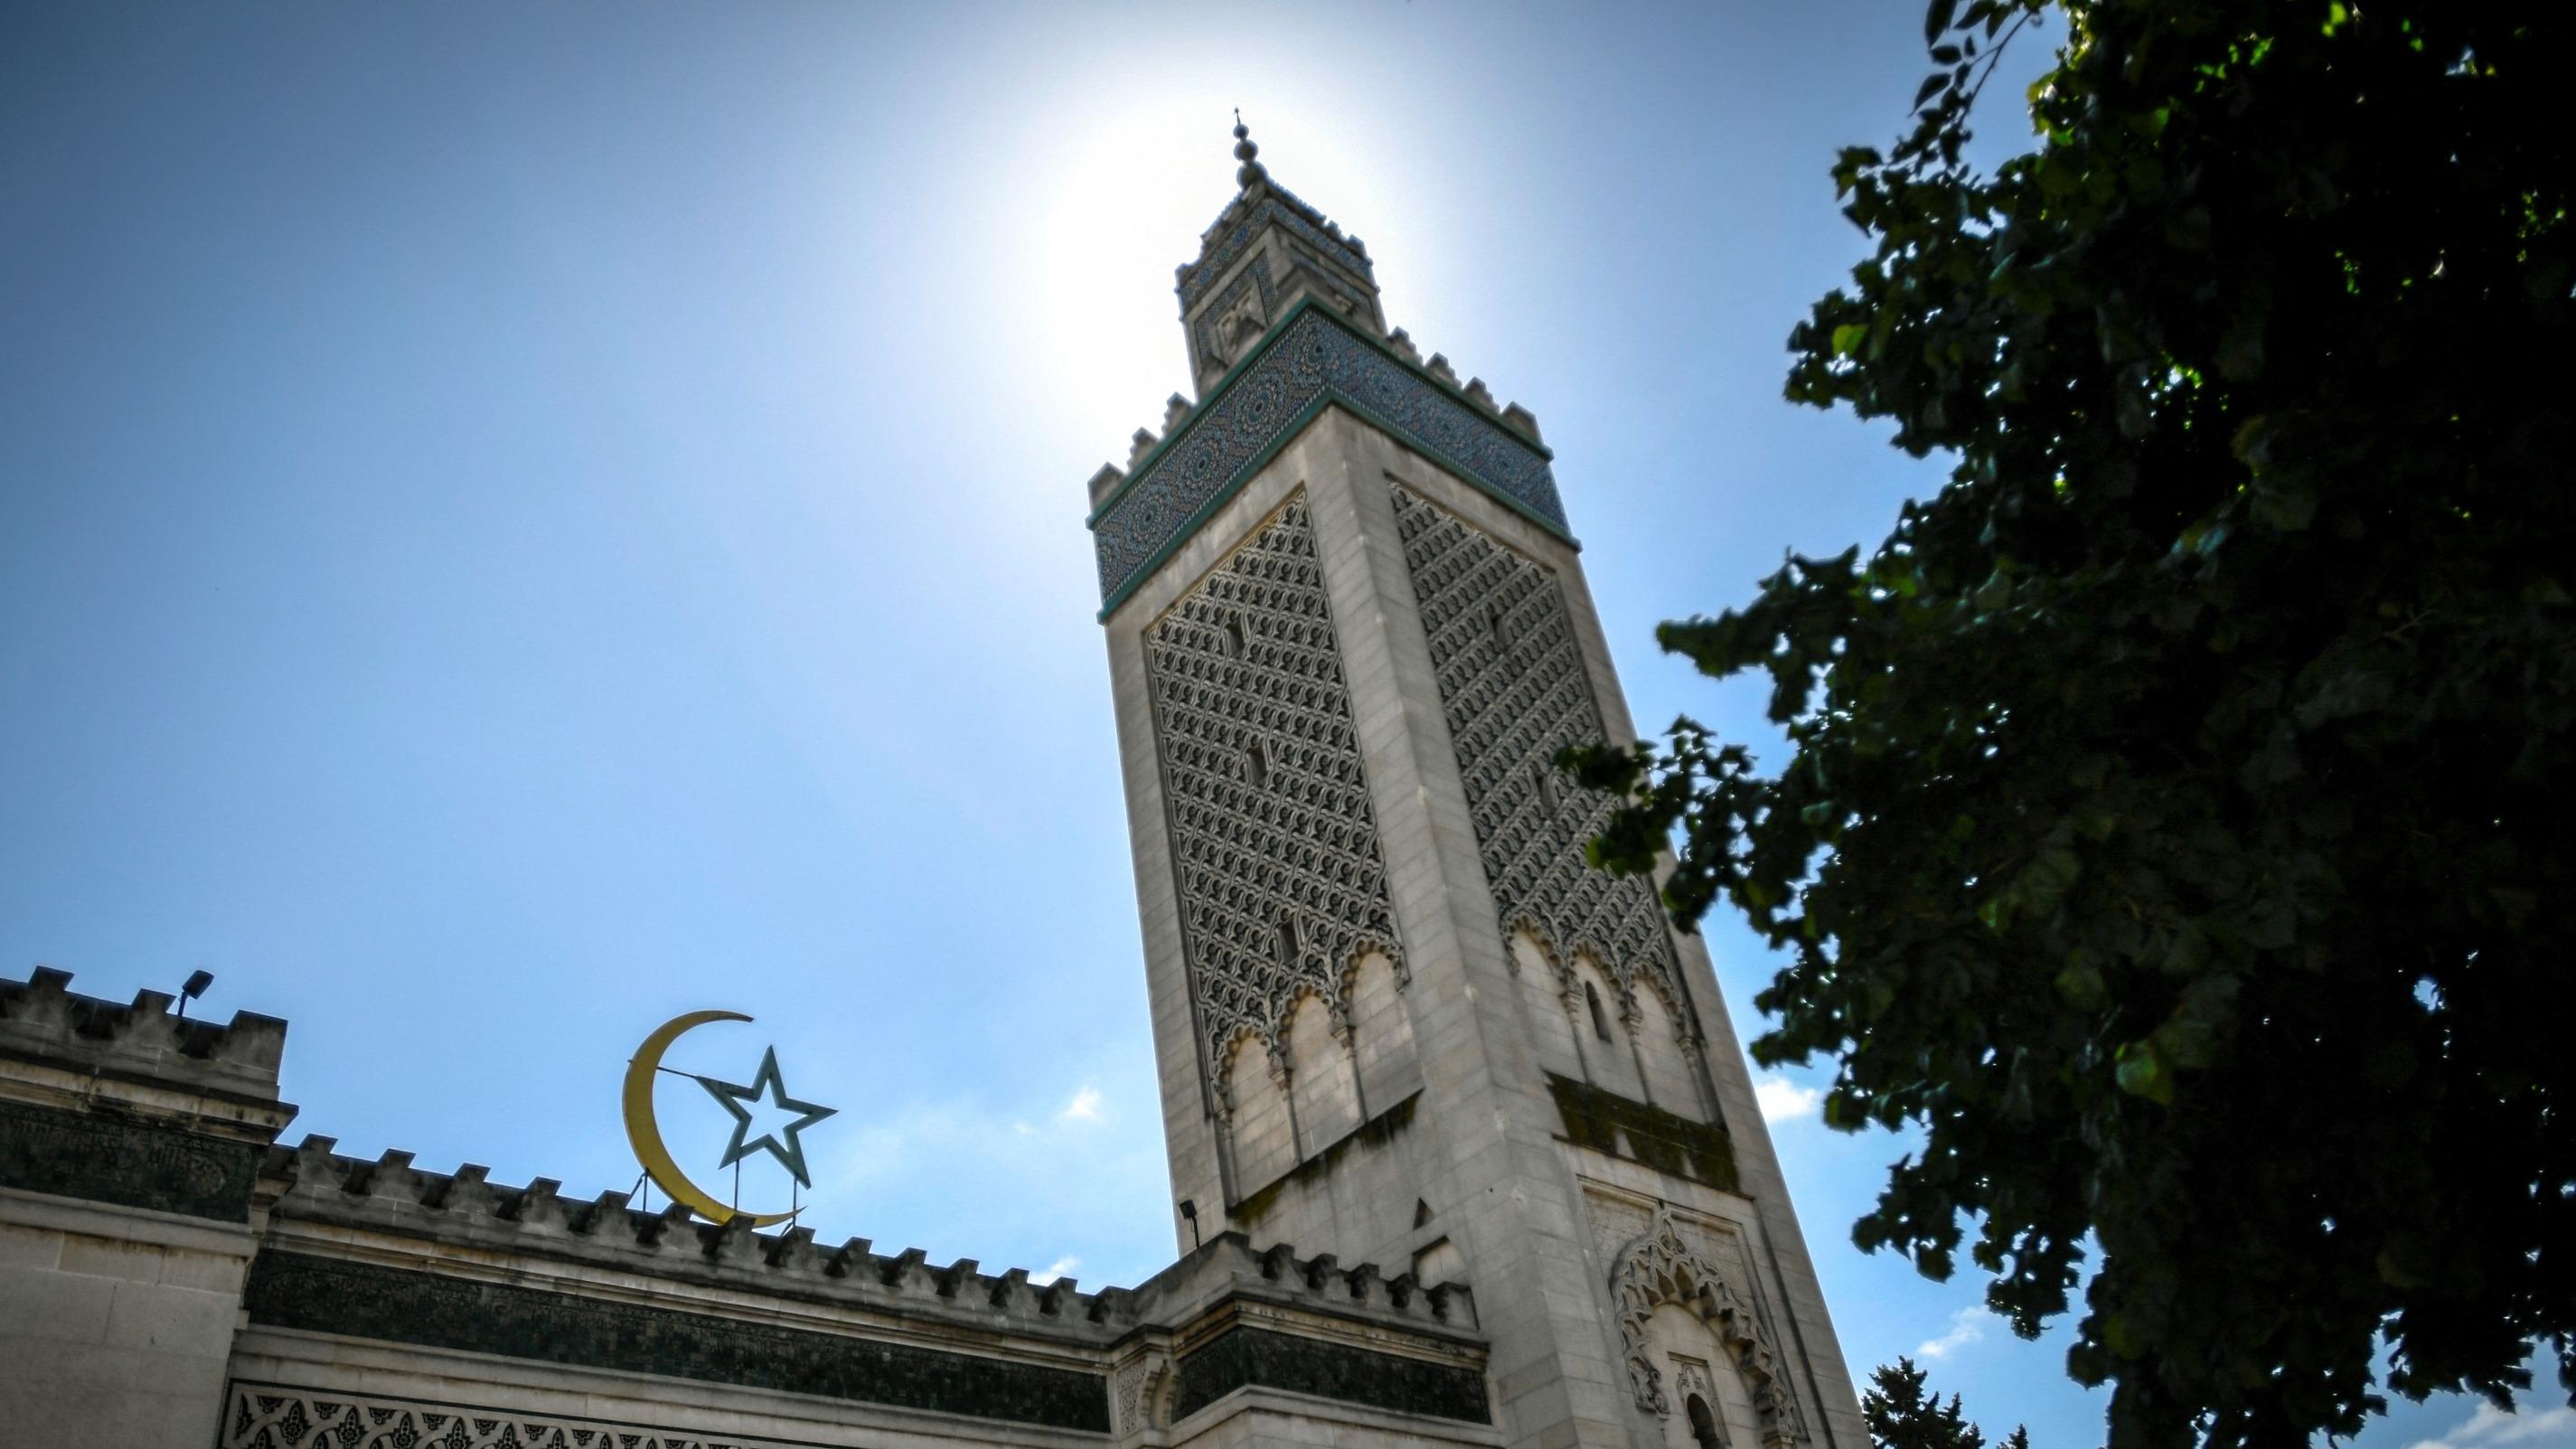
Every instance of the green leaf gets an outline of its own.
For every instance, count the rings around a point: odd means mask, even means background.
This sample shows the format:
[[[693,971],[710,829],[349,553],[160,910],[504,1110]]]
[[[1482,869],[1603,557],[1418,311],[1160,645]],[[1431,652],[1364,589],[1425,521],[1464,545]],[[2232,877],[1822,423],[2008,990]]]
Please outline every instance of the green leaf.
[[[2116,1058],[2115,1078],[2121,1090],[2165,1106],[2170,1106],[2175,1098],[2172,1072],[2151,1042],[2142,1041],[2126,1044],[2119,1048]]]

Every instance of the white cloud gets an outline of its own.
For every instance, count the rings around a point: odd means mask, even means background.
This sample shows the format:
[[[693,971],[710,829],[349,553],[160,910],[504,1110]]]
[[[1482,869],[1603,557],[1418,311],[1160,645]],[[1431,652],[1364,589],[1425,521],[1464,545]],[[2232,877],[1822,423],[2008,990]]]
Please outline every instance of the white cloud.
[[[2502,1410],[2481,1399],[2467,1419],[2438,1438],[2418,1441],[2411,1449],[2490,1449],[2494,1446],[2524,1444],[2553,1446],[2576,1445],[2576,1409],[2562,1404],[2534,1413]]]
[[[1924,1342],[1916,1349],[1919,1356],[1930,1359],[1944,1359],[1954,1352],[1981,1341],[1987,1324],[1996,1321],[1996,1315],[1981,1307],[1967,1307],[1954,1312],[1950,1329],[1937,1337]]]
[[[1079,1264],[1079,1258],[1073,1255],[1066,1255],[1057,1259],[1046,1268],[1031,1274],[1028,1281],[1035,1286],[1044,1287],[1072,1272]]]
[[[1087,1086],[1079,1090],[1058,1115],[1059,1121],[1076,1121],[1091,1122],[1100,1120],[1103,1097],[1097,1089]]]
[[[1777,1123],[1809,1116],[1814,1113],[1821,1098],[1820,1088],[1798,1086],[1781,1077],[1773,1076],[1762,1079],[1756,1086],[1756,1098],[1765,1123]]]

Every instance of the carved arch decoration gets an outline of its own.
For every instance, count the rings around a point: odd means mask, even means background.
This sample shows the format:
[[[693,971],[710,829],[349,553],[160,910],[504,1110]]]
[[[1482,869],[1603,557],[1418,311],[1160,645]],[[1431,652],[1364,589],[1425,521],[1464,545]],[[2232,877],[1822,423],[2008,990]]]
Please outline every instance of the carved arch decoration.
[[[1755,1311],[1728,1283],[1722,1271],[1686,1237],[1669,1208],[1659,1208],[1647,1229],[1619,1252],[1610,1274],[1610,1286],[1635,1400],[1640,1409],[1664,1418],[1674,1411],[1655,1362],[1649,1333],[1656,1308],[1676,1304],[1704,1322],[1732,1357],[1757,1411],[1763,1449],[1785,1449],[1808,1440],[1803,1418],[1782,1361]]]
[[[1158,1351],[1139,1357],[1114,1371],[1115,1432],[1123,1437],[1169,1426],[1174,1377],[1169,1356]]]
[[[1704,1042],[1695,1013],[1684,1002],[1672,977],[1656,971],[1619,972],[1611,949],[1590,935],[1561,945],[1543,920],[1526,909],[1513,909],[1504,916],[1504,937],[1507,942],[1516,934],[1528,938],[1550,970],[1558,999],[1572,1022],[1579,1008],[1582,987],[1573,961],[1579,955],[1590,957],[1612,988],[1619,1019],[1632,1034],[1642,1023],[1637,1001],[1640,991],[1651,991],[1665,1009],[1688,1071],[1704,1081],[1708,1075]],[[1516,975],[1521,970],[1518,960],[1507,952],[1506,967]]]

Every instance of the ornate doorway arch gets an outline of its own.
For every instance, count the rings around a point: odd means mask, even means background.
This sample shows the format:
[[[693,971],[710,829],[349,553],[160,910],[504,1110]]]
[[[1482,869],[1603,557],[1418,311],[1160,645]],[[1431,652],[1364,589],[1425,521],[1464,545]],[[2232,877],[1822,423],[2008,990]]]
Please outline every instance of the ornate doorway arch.
[[[1659,1207],[1648,1229],[1620,1251],[1610,1273],[1610,1284],[1629,1374],[1638,1408],[1665,1417],[1674,1410],[1653,1357],[1649,1328],[1656,1309],[1666,1304],[1678,1305],[1705,1323],[1730,1355],[1756,1408],[1764,1449],[1789,1449],[1807,1438],[1796,1399],[1782,1373],[1778,1354],[1754,1311],[1727,1282],[1718,1267],[1682,1236],[1670,1208]]]

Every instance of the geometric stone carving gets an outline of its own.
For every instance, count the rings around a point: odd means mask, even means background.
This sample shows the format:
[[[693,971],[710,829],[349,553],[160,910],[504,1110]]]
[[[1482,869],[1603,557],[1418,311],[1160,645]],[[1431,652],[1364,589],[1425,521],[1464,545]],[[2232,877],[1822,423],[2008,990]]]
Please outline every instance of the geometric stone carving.
[[[548,1414],[535,1415],[440,1403],[235,1382],[225,1409],[218,1449],[767,1449],[772,1441],[703,1438],[671,1432],[667,1427],[610,1423]]]
[[[1167,1355],[1149,1352],[1118,1368],[1113,1375],[1115,1410],[1115,1432],[1122,1437],[1135,1435],[1145,1430],[1166,1426],[1172,1363]]]
[[[1606,794],[1578,789],[1553,763],[1565,746],[1600,742],[1605,733],[1557,581],[1549,570],[1402,486],[1392,487],[1397,521],[1484,864],[1505,935],[1527,928],[1555,958],[1562,974],[1576,951],[1591,953],[1615,979],[1623,1016],[1635,1016],[1634,992],[1642,984],[1657,990],[1679,1026],[1686,1053],[1697,1057],[1665,918],[1651,880],[1593,869],[1584,858],[1584,845],[1604,827],[1615,804]]]
[[[1383,952],[1404,975],[1380,846],[1303,491],[1146,631],[1144,643],[1203,1069],[1222,1116],[1232,1115],[1222,1069],[1238,1038],[1251,1033],[1268,1048],[1276,1074],[1288,1066],[1282,1036],[1292,1009],[1309,993],[1324,1001],[1337,1035],[1349,1031],[1348,972],[1368,950]]]
[[[1704,1322],[1733,1357],[1754,1404],[1765,1449],[1785,1449],[1807,1438],[1796,1397],[1782,1376],[1779,1357],[1757,1315],[1732,1288],[1718,1266],[1683,1236],[1669,1208],[1657,1211],[1648,1229],[1622,1251],[1610,1271],[1610,1286],[1635,1400],[1641,1410],[1668,1417],[1673,1407],[1655,1363],[1650,1335],[1654,1311],[1665,1303],[1680,1306]]]

